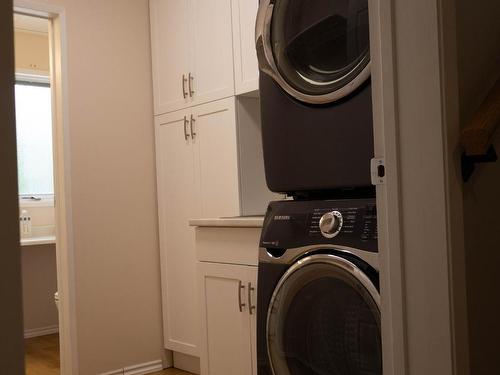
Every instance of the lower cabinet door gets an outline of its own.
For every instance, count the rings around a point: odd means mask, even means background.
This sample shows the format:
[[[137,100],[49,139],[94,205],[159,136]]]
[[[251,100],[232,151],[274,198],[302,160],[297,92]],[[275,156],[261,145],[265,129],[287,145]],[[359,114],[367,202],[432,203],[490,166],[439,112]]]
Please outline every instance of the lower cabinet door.
[[[198,268],[202,329],[201,358],[201,375],[252,375],[252,354],[251,321],[249,311],[250,298],[256,297],[249,295],[249,284],[248,275],[249,269],[257,267],[199,262]]]
[[[199,356],[199,338],[198,299],[196,293],[197,280],[196,267],[196,255],[194,229],[187,224],[190,218],[199,217],[199,200],[195,180],[192,140],[187,136],[188,129],[187,120],[188,116],[183,110],[158,117],[156,123],[158,198],[158,206],[160,222],[160,247],[162,274],[163,311],[165,348],[193,356]]]

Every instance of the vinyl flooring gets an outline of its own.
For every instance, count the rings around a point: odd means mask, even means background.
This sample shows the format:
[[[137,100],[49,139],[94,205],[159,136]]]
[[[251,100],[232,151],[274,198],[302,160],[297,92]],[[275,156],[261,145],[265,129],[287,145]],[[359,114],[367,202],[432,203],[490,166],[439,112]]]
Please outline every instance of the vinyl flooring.
[[[27,339],[25,341],[25,349],[26,375],[60,375],[59,346],[59,336],[55,333],[54,335],[50,335]],[[150,375],[194,375],[189,373],[176,369],[170,368]]]

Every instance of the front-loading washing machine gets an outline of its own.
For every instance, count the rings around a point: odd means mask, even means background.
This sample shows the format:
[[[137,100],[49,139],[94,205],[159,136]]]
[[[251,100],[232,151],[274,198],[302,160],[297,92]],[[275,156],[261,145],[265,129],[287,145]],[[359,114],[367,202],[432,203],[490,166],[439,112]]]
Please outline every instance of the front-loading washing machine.
[[[258,375],[382,375],[381,330],[376,210],[375,199],[362,199],[315,201],[284,201],[271,203],[266,216],[260,244],[258,283],[257,326],[257,349]]]
[[[368,0],[261,0],[256,25],[256,44],[260,73],[260,92],[264,157],[267,184],[270,190],[295,196],[312,196],[316,192],[326,192],[370,186],[370,162],[374,152],[370,66]]]

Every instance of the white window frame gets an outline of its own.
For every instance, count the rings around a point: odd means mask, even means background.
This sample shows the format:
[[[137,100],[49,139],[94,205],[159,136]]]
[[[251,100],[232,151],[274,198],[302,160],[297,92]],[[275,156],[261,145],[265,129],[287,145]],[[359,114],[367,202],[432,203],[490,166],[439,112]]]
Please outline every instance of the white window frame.
[[[33,195],[19,194],[19,205],[21,208],[30,207],[55,207],[55,194],[39,194]],[[47,74],[40,74],[39,72],[35,72],[25,70],[21,71],[17,71],[15,77],[16,83],[18,82],[37,84],[50,85],[50,76]]]

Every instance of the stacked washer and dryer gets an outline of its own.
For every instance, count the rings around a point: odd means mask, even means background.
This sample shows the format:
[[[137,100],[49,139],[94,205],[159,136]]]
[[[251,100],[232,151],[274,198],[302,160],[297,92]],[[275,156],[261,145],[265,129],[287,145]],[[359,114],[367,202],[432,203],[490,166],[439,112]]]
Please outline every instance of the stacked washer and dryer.
[[[374,188],[371,183],[370,163],[374,152],[370,71],[368,0],[261,0],[256,24],[256,43],[260,72],[260,89],[264,158],[267,184],[271,191],[287,194],[291,199],[271,203],[266,214],[260,245],[259,261],[257,331],[258,375],[382,375],[381,330],[376,206]]]

